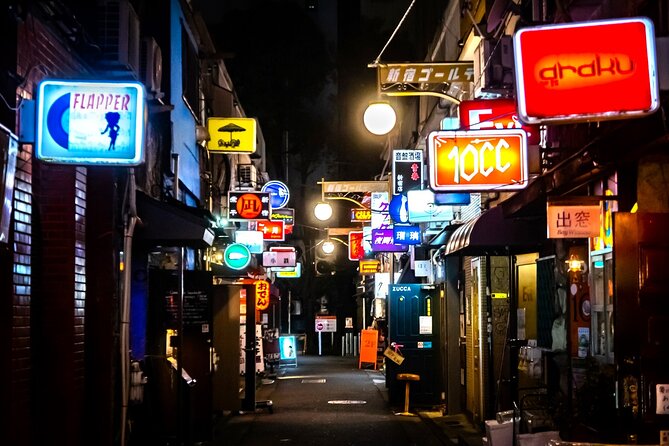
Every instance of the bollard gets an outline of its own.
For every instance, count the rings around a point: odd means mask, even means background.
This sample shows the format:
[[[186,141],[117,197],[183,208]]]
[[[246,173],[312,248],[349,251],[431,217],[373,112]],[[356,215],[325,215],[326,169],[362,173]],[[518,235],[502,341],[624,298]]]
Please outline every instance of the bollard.
[[[344,339],[345,339],[343,335],[342,337],[342,342],[341,346],[342,352],[342,357],[345,356],[345,346]]]
[[[358,338],[357,336],[353,336],[353,342],[354,356],[358,356]]]

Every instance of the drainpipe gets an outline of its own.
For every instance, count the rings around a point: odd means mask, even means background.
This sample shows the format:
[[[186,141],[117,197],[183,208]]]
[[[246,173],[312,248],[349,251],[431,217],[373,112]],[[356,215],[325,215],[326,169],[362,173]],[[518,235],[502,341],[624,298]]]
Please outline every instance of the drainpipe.
[[[126,189],[126,199],[128,204],[125,216],[123,251],[122,291],[121,296],[120,358],[122,401],[120,443],[122,446],[126,445],[127,418],[129,395],[130,378],[129,357],[130,352],[129,339],[130,302],[131,294],[131,270],[132,246],[134,231],[138,218],[136,208],[136,187],[133,167],[128,170],[128,183]]]

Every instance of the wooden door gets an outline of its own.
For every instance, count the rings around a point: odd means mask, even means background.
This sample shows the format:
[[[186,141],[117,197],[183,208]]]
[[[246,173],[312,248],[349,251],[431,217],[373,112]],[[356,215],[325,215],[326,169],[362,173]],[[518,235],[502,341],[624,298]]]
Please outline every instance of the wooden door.
[[[638,444],[659,443],[659,430],[669,430],[669,369],[666,365],[669,352],[669,213],[619,213],[614,213],[614,243],[613,247],[614,281],[614,353],[619,372],[617,399],[628,434],[637,435]]]

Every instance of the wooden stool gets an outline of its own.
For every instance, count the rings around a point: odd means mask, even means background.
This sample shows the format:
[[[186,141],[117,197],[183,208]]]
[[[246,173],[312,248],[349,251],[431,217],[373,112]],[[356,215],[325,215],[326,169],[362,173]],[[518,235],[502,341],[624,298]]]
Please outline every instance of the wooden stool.
[[[398,381],[405,381],[405,394],[404,411],[400,413],[396,413],[395,415],[410,416],[415,416],[411,413],[409,411],[410,384],[411,381],[420,381],[420,375],[408,373],[399,373],[396,377]]]

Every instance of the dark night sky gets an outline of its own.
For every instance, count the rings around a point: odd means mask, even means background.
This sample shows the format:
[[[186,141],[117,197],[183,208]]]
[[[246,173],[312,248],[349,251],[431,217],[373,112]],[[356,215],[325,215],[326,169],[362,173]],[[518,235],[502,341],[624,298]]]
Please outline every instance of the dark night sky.
[[[376,98],[376,71],[366,66],[376,58],[409,5],[411,0],[347,0],[340,2],[333,0],[311,1],[317,5],[315,9],[308,8],[309,0],[289,0],[213,1],[202,0],[195,2],[210,25],[210,31],[219,50],[233,55],[226,63],[246,114],[258,118],[267,144],[270,177],[283,173],[281,150],[283,131],[289,131],[290,144],[299,146],[290,148],[326,163],[327,170],[318,175],[344,180],[369,180],[381,173],[384,163],[380,158],[385,138],[370,135],[362,126],[362,114],[368,102]],[[384,61],[410,60],[411,15],[384,54]]]

